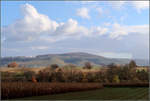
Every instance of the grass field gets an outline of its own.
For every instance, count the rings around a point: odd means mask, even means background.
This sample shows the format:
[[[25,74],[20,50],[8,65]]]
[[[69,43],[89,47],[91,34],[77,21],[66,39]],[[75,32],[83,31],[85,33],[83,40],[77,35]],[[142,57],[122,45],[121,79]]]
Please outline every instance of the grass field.
[[[120,88],[122,87],[118,88],[106,87],[104,89],[100,89],[89,91],[75,92],[59,94],[50,95],[42,96],[36,96],[32,97],[20,98],[20,100],[131,100],[129,99],[134,100],[147,100],[149,99],[148,94],[149,96],[149,88],[147,87],[138,87],[132,88],[128,87]]]

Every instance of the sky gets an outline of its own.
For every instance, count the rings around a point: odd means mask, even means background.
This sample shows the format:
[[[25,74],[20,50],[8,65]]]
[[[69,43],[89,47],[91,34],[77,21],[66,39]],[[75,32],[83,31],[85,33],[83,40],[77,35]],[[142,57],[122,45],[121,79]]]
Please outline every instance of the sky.
[[[3,57],[10,56],[34,56],[44,54],[69,53],[67,52],[85,52],[102,56],[112,58],[119,58],[142,59],[149,59],[149,1],[86,1],[25,1],[2,1],[1,4],[1,54]]]

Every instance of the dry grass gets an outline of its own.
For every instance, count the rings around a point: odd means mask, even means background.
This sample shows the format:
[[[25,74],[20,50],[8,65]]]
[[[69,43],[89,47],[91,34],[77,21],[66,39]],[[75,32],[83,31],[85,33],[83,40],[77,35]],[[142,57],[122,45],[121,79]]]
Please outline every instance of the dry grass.
[[[39,67],[35,68],[37,67],[32,68],[20,67],[11,68],[5,67],[1,67],[0,70],[0,72],[6,72],[15,73],[19,72],[32,71],[36,73],[37,73],[41,70],[47,68],[45,67]]]

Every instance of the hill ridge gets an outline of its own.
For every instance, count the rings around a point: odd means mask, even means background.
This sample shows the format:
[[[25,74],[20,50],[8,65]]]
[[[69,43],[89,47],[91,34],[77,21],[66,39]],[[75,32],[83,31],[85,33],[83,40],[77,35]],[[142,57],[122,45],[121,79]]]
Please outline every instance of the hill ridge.
[[[107,65],[111,63],[121,64],[125,64],[130,63],[128,62],[132,59],[124,59],[112,58],[108,58],[101,56],[89,53],[83,52],[72,52],[68,53],[52,54],[48,54],[38,55],[34,57],[23,56],[11,57],[7,57],[1,58],[0,66],[5,66],[9,63],[15,61],[19,63],[21,65],[25,65],[30,67],[39,66],[45,66],[55,63],[59,62],[58,63],[58,65],[72,64],[79,65],[79,66],[84,65],[84,63],[88,61],[90,62],[94,65]],[[142,60],[136,59],[138,60],[134,60],[136,61],[138,65],[147,65],[150,63],[146,60]]]

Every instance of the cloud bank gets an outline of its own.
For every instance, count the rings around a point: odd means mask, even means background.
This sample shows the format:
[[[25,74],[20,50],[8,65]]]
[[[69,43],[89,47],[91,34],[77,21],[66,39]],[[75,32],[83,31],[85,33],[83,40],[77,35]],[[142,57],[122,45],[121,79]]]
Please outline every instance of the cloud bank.
[[[58,22],[53,20],[48,16],[44,14],[39,13],[35,7],[29,4],[21,5],[21,9],[23,16],[24,17],[15,21],[11,24],[5,27],[2,27],[2,49],[3,51],[7,50],[8,53],[11,54],[11,52],[17,52],[17,54],[22,53],[25,49],[27,55],[31,48],[32,51],[44,50],[48,50],[57,51],[52,49],[57,49],[58,45],[57,47],[57,45],[59,41],[62,45],[67,43],[68,46],[63,46],[66,47],[72,47],[73,43],[76,47],[83,46],[82,48],[87,45],[88,42],[89,46],[84,49],[91,48],[95,49],[103,51],[100,53],[106,53],[106,50],[111,50],[107,52],[108,53],[115,53],[122,52],[126,54],[130,51],[129,55],[130,54],[134,52],[134,56],[136,57],[136,54],[140,54],[140,53],[141,49],[138,48],[137,45],[141,46],[141,48],[145,48],[144,51],[144,57],[147,57],[148,41],[147,37],[149,33],[149,25],[123,25],[116,22],[117,23],[106,23],[102,26],[94,26],[88,27],[81,25],[80,24],[77,20],[70,18],[65,22]],[[88,9],[84,8],[82,8],[77,10],[77,14],[81,17],[87,19],[91,18]],[[141,10],[147,8],[147,6],[139,6],[135,3],[135,7]],[[138,44],[137,39],[139,41],[141,36],[143,37],[144,41],[140,41]],[[99,14],[102,14],[102,9],[98,8],[100,9],[97,9]],[[123,44],[125,48],[122,49],[118,48],[122,46],[122,45]],[[76,41],[73,42],[73,40],[77,40],[81,43],[79,43]],[[133,49],[139,49],[140,51],[136,51]],[[133,41],[134,37],[137,40]],[[61,49],[58,49],[60,51],[64,52]],[[121,2],[122,5],[125,2]],[[142,57],[143,54],[139,55]],[[69,49],[70,48],[66,48],[66,50]],[[40,51],[39,55],[42,52]],[[101,48],[97,49],[97,47]],[[26,48],[30,49],[26,50]],[[20,51],[16,50],[19,49]],[[120,50],[118,51],[115,50]]]
[[[77,38],[84,37],[82,36],[89,37],[93,37],[102,35],[106,35],[110,37],[111,38],[116,39],[121,37],[132,33],[143,34],[148,34],[149,30],[149,26],[147,25],[139,25],[131,26],[121,25],[117,23],[111,24],[111,25],[106,27],[98,26],[91,26],[91,28],[87,28],[84,26],[78,24],[78,21],[75,20],[71,18],[66,22],[63,22],[59,23],[55,21],[50,19],[47,15],[41,14],[31,5],[30,4],[26,4],[22,6],[23,19],[16,20],[15,22],[10,25],[9,25],[6,27],[2,27],[2,34],[3,40],[1,41],[13,41],[28,42],[36,40],[41,40],[46,41],[53,42],[68,38],[72,37]],[[83,10],[84,11],[85,10],[86,11],[84,7]],[[80,10],[81,11],[82,13],[82,10]]]

